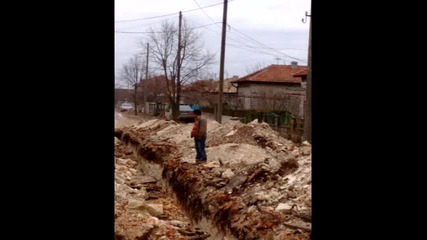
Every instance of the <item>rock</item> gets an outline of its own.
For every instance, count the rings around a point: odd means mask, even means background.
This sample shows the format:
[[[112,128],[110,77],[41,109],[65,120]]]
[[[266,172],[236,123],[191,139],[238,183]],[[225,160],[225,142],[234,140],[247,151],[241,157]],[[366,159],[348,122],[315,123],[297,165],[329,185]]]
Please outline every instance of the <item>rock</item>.
[[[127,171],[127,167],[123,166],[119,166],[116,170],[122,172],[126,172]]]
[[[273,189],[272,189],[270,193],[270,197],[276,199],[280,196],[280,194],[277,190]]]
[[[256,199],[259,201],[264,201],[269,199],[270,197],[269,195],[264,192],[257,192],[259,193],[255,193]]]
[[[153,216],[159,216],[163,215],[163,205],[161,204],[149,204],[143,201],[136,200],[132,200],[128,202],[127,208],[138,212],[147,213],[151,214]]]
[[[140,208],[140,207],[144,206],[144,201],[132,199],[130,199],[127,205],[127,208],[134,209]]]
[[[209,161],[201,166],[203,166],[203,168],[207,168],[211,169],[214,168],[219,167],[219,162],[215,162]]]
[[[291,155],[295,158],[297,158],[300,154],[299,149],[294,149],[291,153]]]
[[[221,177],[222,175],[222,178],[230,178],[235,175],[233,171],[231,169],[227,169],[222,173]]]
[[[221,177],[222,175],[221,171],[219,170],[221,169],[214,169],[213,172],[213,176],[216,177]]]
[[[188,224],[184,222],[176,220],[171,220],[169,223],[174,226],[182,228],[186,227]]]
[[[144,184],[149,183],[156,183],[157,181],[154,177],[148,176],[139,176],[133,180],[135,181],[133,182],[138,183]]]
[[[311,147],[309,146],[304,146],[300,148],[300,151],[303,156],[307,156],[311,154]]]
[[[296,198],[297,195],[296,194],[294,191],[288,191],[287,193],[287,197],[290,198]]]
[[[163,215],[163,205],[161,204],[145,204],[145,206],[149,213],[154,216],[158,216]]]
[[[288,203],[279,203],[277,207],[275,209],[276,213],[277,211],[290,210],[292,208],[292,207],[293,206]]]
[[[246,175],[238,174],[240,175],[236,175],[230,178],[229,183],[227,185],[228,187],[235,188],[239,186],[244,183],[247,179],[248,177]]]
[[[236,132],[237,131],[233,130],[232,131],[225,135],[227,137],[235,134]]]

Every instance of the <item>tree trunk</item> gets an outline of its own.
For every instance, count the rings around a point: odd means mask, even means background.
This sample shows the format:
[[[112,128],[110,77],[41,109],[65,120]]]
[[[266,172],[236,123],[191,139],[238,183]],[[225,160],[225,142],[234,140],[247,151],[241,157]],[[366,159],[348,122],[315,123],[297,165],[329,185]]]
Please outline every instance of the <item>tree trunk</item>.
[[[137,114],[137,105],[138,107],[137,98],[137,90],[138,86],[136,83],[134,86],[134,112],[136,116]]]

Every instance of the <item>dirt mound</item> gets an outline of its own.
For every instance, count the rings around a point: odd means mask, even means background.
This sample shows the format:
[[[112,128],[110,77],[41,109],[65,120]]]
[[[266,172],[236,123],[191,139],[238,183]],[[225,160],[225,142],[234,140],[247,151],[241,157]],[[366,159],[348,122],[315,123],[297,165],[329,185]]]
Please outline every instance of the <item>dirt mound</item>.
[[[194,141],[190,136],[193,123],[181,124],[157,119],[116,130],[116,137],[133,148],[133,154],[117,145],[116,157],[135,155],[147,158],[139,149],[157,154],[150,159],[163,167],[162,174],[163,178],[174,191],[179,204],[194,224],[200,224],[207,219],[221,234],[232,236],[237,239],[310,239],[311,225],[311,146],[307,144],[298,145],[281,137],[266,124],[254,122],[246,124],[234,121],[221,124],[208,119],[208,128],[207,149],[208,163],[203,165],[194,164],[195,154]],[[167,193],[156,193],[159,198]],[[128,186],[142,186],[134,183]],[[124,206],[116,206],[118,210]],[[195,228],[191,231],[200,231]]]

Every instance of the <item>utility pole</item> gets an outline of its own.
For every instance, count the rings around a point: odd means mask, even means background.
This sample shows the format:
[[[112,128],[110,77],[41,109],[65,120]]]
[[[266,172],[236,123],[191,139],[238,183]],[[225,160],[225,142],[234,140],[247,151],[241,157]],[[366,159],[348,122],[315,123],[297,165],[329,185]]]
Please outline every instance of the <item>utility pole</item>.
[[[174,98],[174,103],[176,104],[173,104],[174,108],[172,112],[174,117],[172,118],[175,119],[177,118],[174,116],[178,116],[179,106],[180,96],[179,98],[180,86],[180,80],[181,60],[181,38],[182,18],[182,13],[180,10],[179,15],[179,22],[178,41],[177,60],[177,68],[176,83],[176,87],[177,91],[175,91]],[[174,85],[173,88],[175,87]]]
[[[147,113],[147,109],[146,105],[147,101],[147,87],[148,71],[149,54],[149,43],[147,43],[147,48],[146,52],[147,50],[146,59],[146,68],[145,73],[146,71],[145,77],[145,81],[143,85],[144,101],[144,113]]]
[[[308,142],[312,143],[312,46],[311,48],[312,36],[311,38],[312,32],[311,13],[309,16],[307,12],[305,13],[306,17],[310,17],[309,36],[308,58],[308,67],[307,78],[306,95],[306,99],[304,113],[304,132],[303,139]],[[303,22],[305,23],[304,20],[303,18]]]
[[[226,37],[227,17],[227,10],[228,0],[224,0],[223,17],[222,32],[221,51],[220,62],[219,83],[219,87],[218,106],[216,120],[217,122],[222,123],[222,119],[223,105],[222,103],[223,99],[223,92],[224,72],[224,67],[225,51]]]

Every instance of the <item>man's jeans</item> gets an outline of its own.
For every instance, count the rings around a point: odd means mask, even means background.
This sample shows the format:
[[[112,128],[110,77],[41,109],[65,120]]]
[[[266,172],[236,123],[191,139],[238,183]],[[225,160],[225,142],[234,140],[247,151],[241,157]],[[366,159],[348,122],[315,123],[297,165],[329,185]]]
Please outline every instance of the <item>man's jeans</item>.
[[[205,150],[205,146],[206,138],[198,139],[194,138],[195,142],[196,156],[196,160],[206,161],[207,159],[206,153]]]

